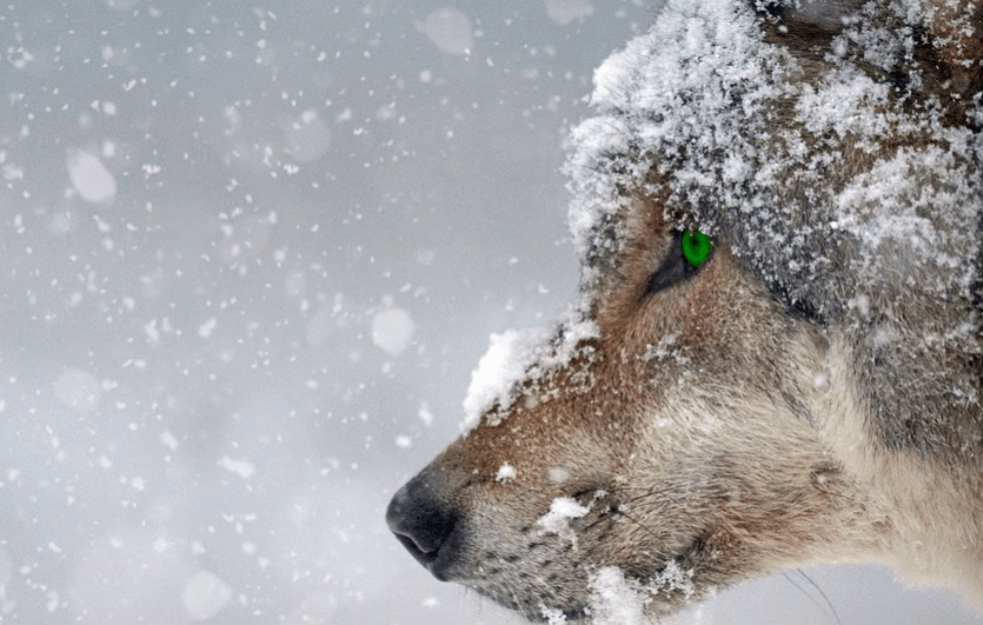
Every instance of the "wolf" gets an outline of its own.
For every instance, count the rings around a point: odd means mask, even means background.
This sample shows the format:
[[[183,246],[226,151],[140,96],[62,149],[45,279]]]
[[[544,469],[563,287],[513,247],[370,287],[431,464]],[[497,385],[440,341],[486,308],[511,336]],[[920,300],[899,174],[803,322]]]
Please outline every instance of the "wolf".
[[[983,340],[981,274],[983,267],[983,2],[976,0],[885,0],[830,2],[746,0],[667,0],[648,31],[604,62],[595,74],[594,115],[574,129],[568,165],[571,232],[582,261],[579,297],[553,329],[493,335],[492,347],[477,368],[465,405],[471,424],[464,434],[394,495],[385,515],[395,537],[438,579],[463,584],[536,622],[617,622],[626,609],[642,619],[657,619],[742,580],[818,563],[868,561],[887,563],[906,581],[952,588],[977,608],[983,606]]]

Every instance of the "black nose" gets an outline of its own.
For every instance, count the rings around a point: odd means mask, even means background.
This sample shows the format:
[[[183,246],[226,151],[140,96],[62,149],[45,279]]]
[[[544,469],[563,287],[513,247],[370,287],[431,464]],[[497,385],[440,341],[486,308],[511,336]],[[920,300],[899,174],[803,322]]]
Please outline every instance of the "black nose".
[[[454,532],[459,517],[451,507],[441,502],[438,496],[435,478],[429,470],[424,470],[399,490],[392,499],[387,509],[386,520],[389,527],[406,549],[438,579],[445,581],[449,579],[448,570],[454,560],[455,548]]]

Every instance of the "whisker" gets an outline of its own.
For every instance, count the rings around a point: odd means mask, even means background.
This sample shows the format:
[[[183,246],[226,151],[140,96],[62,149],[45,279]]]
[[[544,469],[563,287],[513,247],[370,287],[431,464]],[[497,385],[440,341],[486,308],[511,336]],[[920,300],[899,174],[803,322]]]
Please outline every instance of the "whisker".
[[[611,514],[618,514],[627,518],[642,527],[644,527],[641,522],[628,515],[621,507],[625,504],[637,504],[651,497],[657,496],[668,492],[681,490],[683,486],[675,485],[660,489],[652,489],[644,487],[620,487],[613,489],[607,491],[608,495],[617,494],[628,491],[644,491],[641,494],[618,501],[617,505],[613,506],[609,509]],[[597,519],[590,523],[584,526],[584,532],[592,529],[597,525],[608,518],[609,515],[602,510]]]
[[[828,607],[838,625],[843,625],[834,606],[820,586],[813,581],[809,576],[800,569],[796,569],[795,572],[802,576],[815,591],[818,592],[826,606]],[[824,611],[822,604],[818,601],[798,583],[791,577],[789,573],[783,573],[784,577],[801,592],[818,608]]]
[[[619,509],[614,511],[625,518],[634,523],[644,531],[649,534],[653,537],[658,539],[660,537],[656,534],[645,525],[641,522],[634,518],[626,512]]]
[[[665,488],[652,490],[645,489],[644,493],[626,499],[621,503],[633,503],[643,501],[648,498],[651,497],[664,494],[670,492],[683,490],[683,486],[678,485],[674,485]],[[642,489],[633,489],[636,490],[644,490]]]

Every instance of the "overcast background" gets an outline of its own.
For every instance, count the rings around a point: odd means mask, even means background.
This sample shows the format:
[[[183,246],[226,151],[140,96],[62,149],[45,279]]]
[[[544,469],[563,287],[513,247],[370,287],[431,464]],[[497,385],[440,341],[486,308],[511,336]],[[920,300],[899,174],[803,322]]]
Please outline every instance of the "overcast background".
[[[308,623],[430,625],[517,623],[514,617],[461,588],[434,581],[387,532],[383,517],[389,496],[460,431],[464,392],[490,332],[550,322],[575,292],[577,268],[564,223],[568,199],[559,170],[568,127],[586,115],[592,69],[654,18],[640,0],[379,1],[246,3],[191,0],[8,0],[0,12],[0,618],[9,623]],[[683,617],[686,623],[837,623],[881,623],[981,623],[948,594],[903,588],[881,568],[819,568],[808,572],[830,601],[798,573],[741,586]]]

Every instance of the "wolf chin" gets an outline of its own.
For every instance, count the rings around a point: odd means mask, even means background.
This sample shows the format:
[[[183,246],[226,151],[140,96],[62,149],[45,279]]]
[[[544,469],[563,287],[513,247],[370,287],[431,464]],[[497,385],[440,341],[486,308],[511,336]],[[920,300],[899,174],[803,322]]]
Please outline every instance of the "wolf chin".
[[[511,332],[498,337],[477,371],[466,404],[472,427],[395,495],[386,513],[389,526],[408,551],[437,578],[466,585],[531,619],[553,623],[612,619],[612,595],[629,596],[646,619],[673,612],[716,589],[770,573],[823,562],[874,561],[889,564],[904,580],[951,587],[975,607],[983,606],[983,459],[981,251],[983,188],[983,0],[838,1],[667,0],[650,31],[607,60],[595,74],[594,116],[576,128],[567,168],[573,199],[569,222],[582,262],[580,298],[549,333]],[[704,258],[691,252],[698,232],[710,242]]]

